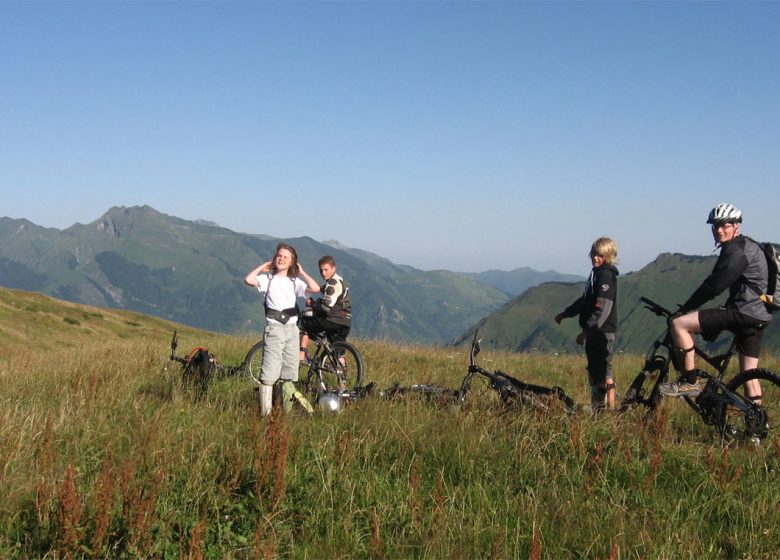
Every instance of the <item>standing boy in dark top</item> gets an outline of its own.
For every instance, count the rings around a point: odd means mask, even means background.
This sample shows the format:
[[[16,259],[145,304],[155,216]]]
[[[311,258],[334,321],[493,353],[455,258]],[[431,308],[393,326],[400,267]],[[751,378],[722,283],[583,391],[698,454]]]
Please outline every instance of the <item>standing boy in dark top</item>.
[[[612,353],[617,327],[617,279],[619,272],[615,266],[617,262],[617,247],[613,240],[602,236],[591,245],[590,256],[593,266],[583,295],[555,317],[555,321],[560,324],[563,319],[578,316],[581,332],[575,340],[579,345],[585,344],[589,381],[591,388],[591,402],[594,411],[599,411],[606,406],[612,410],[615,406],[615,383],[611,367]]]

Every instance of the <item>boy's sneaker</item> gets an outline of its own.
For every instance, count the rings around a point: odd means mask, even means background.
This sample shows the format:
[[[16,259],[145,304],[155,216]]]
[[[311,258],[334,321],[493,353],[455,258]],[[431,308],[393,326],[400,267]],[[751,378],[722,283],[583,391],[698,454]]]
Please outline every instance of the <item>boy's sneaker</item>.
[[[685,397],[683,396],[693,397],[698,396],[701,392],[699,381],[693,383],[689,382],[684,379],[680,379],[679,381],[673,382],[662,383],[659,387],[660,394],[666,397]]]

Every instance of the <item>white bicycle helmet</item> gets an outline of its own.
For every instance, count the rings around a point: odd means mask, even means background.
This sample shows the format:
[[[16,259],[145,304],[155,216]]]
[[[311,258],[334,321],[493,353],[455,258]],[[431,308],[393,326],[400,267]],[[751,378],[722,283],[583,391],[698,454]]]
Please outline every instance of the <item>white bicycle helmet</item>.
[[[341,400],[338,394],[334,392],[325,392],[320,395],[319,400],[319,405],[322,411],[327,412],[340,412],[342,405]]]
[[[707,222],[709,224],[738,223],[742,223],[742,212],[732,204],[724,203],[719,204],[710,211]]]

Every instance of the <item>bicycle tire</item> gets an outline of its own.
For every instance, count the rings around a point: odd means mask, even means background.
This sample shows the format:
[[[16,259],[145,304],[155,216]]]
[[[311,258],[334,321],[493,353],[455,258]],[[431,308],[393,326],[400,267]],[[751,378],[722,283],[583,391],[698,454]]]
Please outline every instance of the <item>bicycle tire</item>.
[[[669,366],[668,360],[662,356],[656,355],[646,360],[644,369],[638,373],[623,395],[618,408],[618,412],[623,413],[640,405],[644,406],[648,412],[653,412],[659,405],[662,397],[658,389],[659,385],[667,378]],[[645,395],[649,387],[649,395]]]
[[[641,405],[649,412],[654,411],[658,406],[661,400],[661,396],[658,390],[659,382],[651,378],[651,372],[641,371],[634,379],[624,394],[618,407],[618,411],[622,413]],[[645,397],[645,393],[649,387],[651,393]]]
[[[260,386],[262,380],[260,379],[263,356],[264,342],[262,339],[254,345],[248,352],[244,361],[244,373]]]
[[[329,351],[322,354],[313,368],[310,368],[307,380],[307,389],[310,393],[333,392],[340,392],[357,388],[363,386],[365,374],[363,358],[357,349],[350,342],[340,341],[331,343]],[[325,387],[320,386],[319,379],[320,377]]]
[[[489,409],[506,408],[506,402],[501,398],[500,389],[496,386],[494,381],[487,377],[480,374],[474,374],[468,373],[463,380],[458,395],[458,399],[462,407],[485,409]],[[473,387],[476,378],[480,387]]]
[[[746,412],[740,411],[734,406],[728,405],[724,407],[718,426],[725,436],[737,439],[751,439],[764,440],[772,434],[776,435],[780,426],[780,376],[768,369],[756,368],[741,373],[734,377],[727,385],[727,389],[743,397],[747,395],[746,390],[747,383],[753,380],[758,380],[761,384],[762,394],[761,405],[757,407],[752,407]]]

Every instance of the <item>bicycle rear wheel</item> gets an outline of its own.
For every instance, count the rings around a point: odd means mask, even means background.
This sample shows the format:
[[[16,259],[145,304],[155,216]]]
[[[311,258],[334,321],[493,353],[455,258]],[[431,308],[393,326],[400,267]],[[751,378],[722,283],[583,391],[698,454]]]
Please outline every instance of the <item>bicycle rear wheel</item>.
[[[340,341],[330,344],[330,350],[322,354],[317,364],[317,369],[325,386],[324,390],[330,392],[341,392],[363,386],[364,380],[364,365],[362,357],[356,348],[348,342]],[[311,374],[308,381],[308,389],[315,392],[323,390],[318,379],[313,379]]]
[[[263,339],[252,347],[247,354],[244,361],[244,371],[253,381],[259,385],[261,384],[260,376],[263,358],[264,343]]]
[[[757,406],[751,406],[746,410],[741,410],[735,405],[730,404],[725,407],[719,426],[725,435],[738,439],[753,440],[763,440],[771,436],[775,438],[780,431],[780,376],[767,369],[757,368],[740,373],[727,384],[727,389],[745,398],[744,402],[749,404],[748,393],[748,384],[754,380],[760,382],[761,390],[761,404]]]

